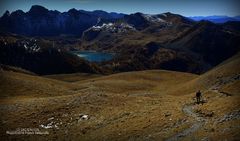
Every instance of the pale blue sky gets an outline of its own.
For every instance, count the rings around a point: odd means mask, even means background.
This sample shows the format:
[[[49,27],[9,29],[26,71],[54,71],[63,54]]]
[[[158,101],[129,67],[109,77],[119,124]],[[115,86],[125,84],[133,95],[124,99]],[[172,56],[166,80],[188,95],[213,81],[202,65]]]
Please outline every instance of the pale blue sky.
[[[57,10],[62,12],[67,11],[72,8],[87,10],[104,10],[110,12],[132,13],[139,12],[153,14],[161,13],[166,12],[170,12],[180,14],[186,16],[201,16],[220,15],[224,15],[233,16],[240,15],[239,8],[240,6],[238,0],[0,0],[0,16],[7,10],[11,12],[20,9],[26,12],[30,9],[32,5],[41,5],[49,9],[53,10]]]

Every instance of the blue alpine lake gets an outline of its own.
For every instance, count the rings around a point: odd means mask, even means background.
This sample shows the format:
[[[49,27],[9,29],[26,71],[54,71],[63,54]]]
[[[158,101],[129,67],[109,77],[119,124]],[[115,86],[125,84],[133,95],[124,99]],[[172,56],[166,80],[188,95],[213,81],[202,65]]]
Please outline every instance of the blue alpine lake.
[[[76,54],[78,56],[87,60],[91,62],[99,62],[108,61],[112,59],[114,55],[113,53],[98,52],[92,51],[73,51],[72,53]]]

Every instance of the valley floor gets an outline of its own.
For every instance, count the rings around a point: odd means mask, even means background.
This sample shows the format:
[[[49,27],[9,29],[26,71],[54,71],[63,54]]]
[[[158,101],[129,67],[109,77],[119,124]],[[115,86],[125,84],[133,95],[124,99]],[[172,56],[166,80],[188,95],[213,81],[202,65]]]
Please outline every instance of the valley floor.
[[[240,94],[240,67],[239,55],[238,55],[221,64],[212,70],[202,75],[197,75],[188,73],[160,70],[153,70],[122,73],[105,76],[98,75],[80,74],[56,75],[39,77],[33,74],[26,74],[17,72],[0,70],[0,108],[1,140],[109,140],[211,140],[240,140]],[[25,134],[17,135],[16,134],[10,135],[13,131],[34,130],[40,133],[47,133],[44,135],[26,135],[29,131]],[[196,90],[201,90],[203,94],[203,104],[196,104],[194,98]]]

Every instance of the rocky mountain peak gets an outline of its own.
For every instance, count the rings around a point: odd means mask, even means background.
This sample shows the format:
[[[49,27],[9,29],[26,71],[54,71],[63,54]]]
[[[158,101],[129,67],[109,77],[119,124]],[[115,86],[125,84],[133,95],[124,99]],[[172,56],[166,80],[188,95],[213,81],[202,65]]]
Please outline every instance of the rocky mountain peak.
[[[7,17],[10,16],[10,12],[7,10],[3,15],[3,17]]]
[[[33,13],[38,14],[47,13],[49,10],[42,6],[38,5],[33,5],[29,11],[29,13]]]

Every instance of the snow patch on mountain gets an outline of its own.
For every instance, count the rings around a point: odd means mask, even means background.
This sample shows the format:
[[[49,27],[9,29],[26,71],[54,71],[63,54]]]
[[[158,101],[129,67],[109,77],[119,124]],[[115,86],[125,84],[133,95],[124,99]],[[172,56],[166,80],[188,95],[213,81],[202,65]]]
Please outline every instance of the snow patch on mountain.
[[[147,21],[155,23],[163,22],[167,22],[166,21],[158,17],[158,15],[144,14],[143,15],[143,16]],[[166,15],[165,14],[165,16],[166,16]]]
[[[93,26],[87,30],[100,31],[107,31],[111,32],[118,33],[126,32],[132,30],[136,30],[134,27],[126,23],[103,23],[103,24],[99,26],[100,25],[96,26],[98,25]]]
[[[164,13],[160,15],[162,15],[162,16],[166,17],[168,16]]]
[[[40,48],[37,44],[37,40],[35,39],[31,39],[29,40],[23,40],[18,43],[19,46],[23,46],[25,49],[26,50],[30,51],[31,52],[39,52],[40,50]]]
[[[107,28],[112,28],[113,27],[113,23],[107,23],[109,24],[104,23],[100,26],[93,26],[92,29],[97,29],[95,30]]]

